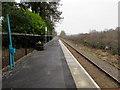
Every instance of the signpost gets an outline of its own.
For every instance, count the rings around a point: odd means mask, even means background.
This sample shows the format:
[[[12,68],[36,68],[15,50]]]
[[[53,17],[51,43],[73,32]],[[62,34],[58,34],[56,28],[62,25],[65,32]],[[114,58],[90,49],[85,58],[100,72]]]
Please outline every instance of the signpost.
[[[15,66],[14,61],[14,53],[16,53],[16,49],[12,47],[12,39],[11,35],[10,24],[9,15],[7,13],[8,26],[8,30],[9,42],[10,42],[9,45],[9,56],[10,64],[10,68],[11,70],[13,66],[14,67]]]

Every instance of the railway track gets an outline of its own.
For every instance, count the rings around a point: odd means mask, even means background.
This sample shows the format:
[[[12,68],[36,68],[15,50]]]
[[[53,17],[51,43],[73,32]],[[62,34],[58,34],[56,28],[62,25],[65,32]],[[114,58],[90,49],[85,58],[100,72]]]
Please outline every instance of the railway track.
[[[115,82],[117,83],[120,88],[119,84],[120,86],[120,80],[114,76],[112,75],[104,69],[98,64],[97,64],[88,57],[83,54],[78,50],[76,49],[71,45],[67,42],[65,40],[61,39],[63,42],[65,44],[72,49],[78,54],[84,58],[89,62],[99,69],[109,77]]]

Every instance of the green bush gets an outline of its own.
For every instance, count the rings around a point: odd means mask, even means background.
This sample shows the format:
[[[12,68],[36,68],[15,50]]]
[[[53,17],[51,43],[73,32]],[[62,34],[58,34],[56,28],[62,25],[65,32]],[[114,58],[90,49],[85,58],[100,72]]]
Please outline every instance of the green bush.
[[[83,40],[83,44],[86,45],[88,45],[89,41],[88,43],[88,40]]]
[[[45,29],[46,25],[44,21],[39,15],[29,11],[25,11],[26,16],[27,15],[29,15],[30,19],[29,20],[29,26],[28,27],[30,26],[31,28],[31,32],[27,32],[27,33],[31,33],[35,34],[33,33],[37,34],[41,34],[45,33]],[[27,28],[26,26],[26,31],[28,28]],[[29,31],[30,30],[28,30],[28,31]]]

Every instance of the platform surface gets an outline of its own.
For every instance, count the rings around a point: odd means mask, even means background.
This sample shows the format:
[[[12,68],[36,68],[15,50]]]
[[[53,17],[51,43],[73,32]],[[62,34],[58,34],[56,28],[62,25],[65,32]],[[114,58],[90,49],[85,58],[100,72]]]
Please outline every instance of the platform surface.
[[[74,88],[76,87],[70,72],[64,57],[63,53],[59,44],[59,41],[56,39],[47,44],[44,51],[38,51],[36,52],[31,56],[26,59],[29,59],[25,65],[24,65],[20,71],[14,74],[7,79],[3,80],[3,88]]]

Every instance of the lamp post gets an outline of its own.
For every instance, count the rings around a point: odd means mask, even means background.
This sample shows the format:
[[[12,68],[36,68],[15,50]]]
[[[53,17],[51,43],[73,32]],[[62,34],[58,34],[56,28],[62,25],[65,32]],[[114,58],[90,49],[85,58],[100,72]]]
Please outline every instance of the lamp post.
[[[45,37],[45,43],[47,43],[47,27],[45,27],[45,35],[46,39]]]
[[[12,47],[12,39],[11,35],[10,24],[9,15],[7,13],[8,26],[8,30],[9,42],[9,56],[10,64],[10,68],[11,70],[14,65],[15,67],[14,60],[14,54],[16,51],[16,49]]]

